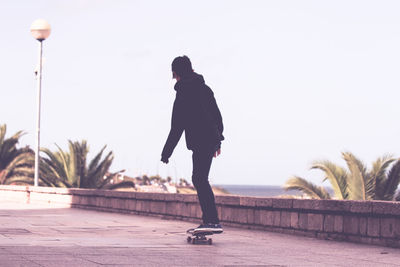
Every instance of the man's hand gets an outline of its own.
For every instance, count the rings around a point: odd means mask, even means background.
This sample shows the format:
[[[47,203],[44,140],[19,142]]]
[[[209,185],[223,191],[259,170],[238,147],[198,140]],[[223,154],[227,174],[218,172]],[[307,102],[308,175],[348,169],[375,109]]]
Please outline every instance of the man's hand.
[[[168,158],[166,158],[162,157],[161,160],[163,163],[168,164],[169,162]]]
[[[221,154],[221,148],[220,148],[215,152],[214,157],[215,158]]]

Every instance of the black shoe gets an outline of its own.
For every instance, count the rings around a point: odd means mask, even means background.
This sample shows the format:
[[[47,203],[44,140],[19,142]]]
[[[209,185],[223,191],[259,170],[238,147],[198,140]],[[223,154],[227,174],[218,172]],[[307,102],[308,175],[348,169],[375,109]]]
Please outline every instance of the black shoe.
[[[223,228],[222,228],[221,224],[206,223],[207,224],[202,224],[198,227],[194,229],[194,233],[207,232],[211,232],[215,234],[219,234],[223,232]]]

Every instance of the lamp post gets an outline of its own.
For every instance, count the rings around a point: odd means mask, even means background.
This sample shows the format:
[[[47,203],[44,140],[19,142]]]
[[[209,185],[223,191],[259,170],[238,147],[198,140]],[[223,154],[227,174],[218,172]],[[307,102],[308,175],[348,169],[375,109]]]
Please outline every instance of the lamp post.
[[[34,186],[38,186],[39,176],[39,163],[40,141],[40,121],[41,99],[41,91],[42,69],[42,59],[43,41],[49,37],[51,30],[50,26],[48,22],[42,19],[36,19],[32,24],[30,30],[32,35],[35,39],[39,41],[39,59],[38,68],[36,73],[38,90],[37,93],[37,107],[36,130],[36,135],[35,158],[34,182]]]

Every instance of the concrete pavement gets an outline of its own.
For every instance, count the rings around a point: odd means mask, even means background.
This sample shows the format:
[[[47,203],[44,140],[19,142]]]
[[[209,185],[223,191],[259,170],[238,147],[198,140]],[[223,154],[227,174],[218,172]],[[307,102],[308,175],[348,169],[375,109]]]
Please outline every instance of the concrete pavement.
[[[0,266],[141,266],[178,266],[253,265],[276,266],[400,266],[400,250],[391,248],[341,242],[320,240],[304,237],[226,227],[224,234],[213,236],[214,245],[194,245],[186,243],[185,230],[195,225],[188,222],[165,220],[153,217],[101,212],[87,210],[64,208],[53,208],[43,205],[10,203],[4,202],[0,204]]]

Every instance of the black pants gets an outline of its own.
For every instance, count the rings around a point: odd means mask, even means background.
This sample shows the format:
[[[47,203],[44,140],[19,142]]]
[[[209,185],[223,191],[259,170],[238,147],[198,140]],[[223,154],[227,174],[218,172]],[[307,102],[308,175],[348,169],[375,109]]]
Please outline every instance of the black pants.
[[[213,157],[215,151],[212,149],[200,149],[193,151],[193,168],[192,181],[197,191],[199,201],[201,206],[203,223],[219,223],[218,215],[215,203],[215,200],[213,192],[209,183],[208,177]]]

